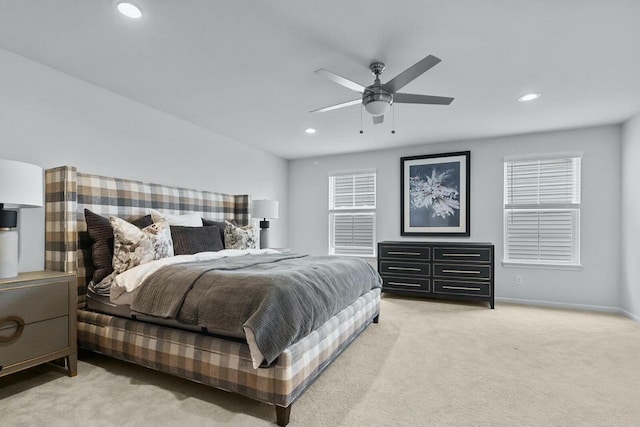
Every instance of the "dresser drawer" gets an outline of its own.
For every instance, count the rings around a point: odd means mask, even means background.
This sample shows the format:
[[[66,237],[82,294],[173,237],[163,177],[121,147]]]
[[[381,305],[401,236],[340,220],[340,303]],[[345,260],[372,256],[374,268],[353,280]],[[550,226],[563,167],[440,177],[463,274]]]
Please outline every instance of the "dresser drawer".
[[[430,287],[430,280],[428,279],[413,278],[403,277],[399,277],[383,276],[383,289],[399,289],[421,291],[429,291]]]
[[[433,292],[440,294],[464,295],[491,296],[491,288],[489,283],[476,282],[457,280],[434,280],[433,287],[434,287]]]
[[[382,274],[408,275],[413,276],[429,276],[430,272],[430,265],[425,263],[417,263],[393,261],[380,261],[380,269],[379,273]]]
[[[491,277],[491,267],[487,265],[451,264],[433,264],[433,277],[454,278],[463,278],[484,279],[489,280]]]
[[[380,245],[379,250],[379,254],[380,258],[390,259],[388,258],[396,259],[409,260],[426,261],[430,260],[430,247],[414,247],[402,246]]]
[[[36,284],[18,287],[8,287],[0,290],[0,318],[14,315],[19,316],[28,324],[69,314],[69,300],[68,281],[43,284]]]
[[[69,319],[68,315],[44,321],[27,324],[18,338],[10,342],[0,342],[0,364],[4,369],[10,367],[11,365],[23,362],[58,351],[66,349],[70,347],[69,338]],[[13,327],[8,327],[4,324],[4,328],[0,331],[0,335],[5,338],[14,335],[17,329],[17,325]]]
[[[434,261],[463,262],[491,262],[491,248],[457,247],[436,247],[434,250]]]

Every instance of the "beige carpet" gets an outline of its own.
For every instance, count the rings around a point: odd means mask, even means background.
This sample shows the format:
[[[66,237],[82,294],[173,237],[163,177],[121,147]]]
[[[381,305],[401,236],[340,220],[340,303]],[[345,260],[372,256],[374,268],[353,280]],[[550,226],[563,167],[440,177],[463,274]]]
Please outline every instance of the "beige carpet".
[[[397,425],[430,426],[605,426],[640,425],[640,324],[616,315],[499,304],[491,311],[484,305],[439,302],[384,296],[380,324],[370,326],[362,335],[321,377],[293,407],[290,426],[386,426]],[[0,426],[19,426],[275,426],[275,411],[268,405],[97,355],[83,354],[79,366],[79,377],[69,378],[55,366],[47,365],[0,379]]]

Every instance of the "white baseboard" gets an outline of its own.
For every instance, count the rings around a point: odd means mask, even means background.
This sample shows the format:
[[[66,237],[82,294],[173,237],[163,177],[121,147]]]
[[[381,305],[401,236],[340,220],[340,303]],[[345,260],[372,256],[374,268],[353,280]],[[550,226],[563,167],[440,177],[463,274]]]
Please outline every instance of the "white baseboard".
[[[620,312],[627,317],[635,321],[640,323],[640,316],[635,315],[623,309],[621,309]]]
[[[518,304],[538,306],[560,308],[602,312],[613,313],[621,313],[630,316],[632,315],[623,312],[619,307],[614,307],[593,305],[569,303],[564,303],[547,301],[526,299],[496,297],[495,302],[502,302]],[[637,320],[637,317],[633,320]]]

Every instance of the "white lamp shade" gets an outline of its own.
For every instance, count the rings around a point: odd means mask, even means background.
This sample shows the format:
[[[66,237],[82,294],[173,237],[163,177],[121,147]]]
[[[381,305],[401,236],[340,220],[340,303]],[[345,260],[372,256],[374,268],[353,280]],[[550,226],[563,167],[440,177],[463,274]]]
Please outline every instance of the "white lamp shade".
[[[277,219],[278,217],[278,212],[279,202],[272,200],[252,200],[251,214],[254,218]]]
[[[16,161],[0,159],[0,203],[21,207],[41,207],[43,204],[43,171],[41,167],[31,164]]]

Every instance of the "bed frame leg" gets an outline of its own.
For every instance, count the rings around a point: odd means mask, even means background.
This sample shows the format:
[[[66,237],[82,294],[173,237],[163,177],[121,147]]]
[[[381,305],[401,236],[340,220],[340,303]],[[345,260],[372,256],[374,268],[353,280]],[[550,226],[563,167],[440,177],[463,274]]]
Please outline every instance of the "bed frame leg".
[[[375,324],[379,323],[379,319],[380,315],[379,312],[373,319],[373,323],[375,323]]]
[[[276,405],[275,407],[276,411],[277,423],[278,426],[284,427],[288,424],[290,419],[291,405],[284,407]]]

